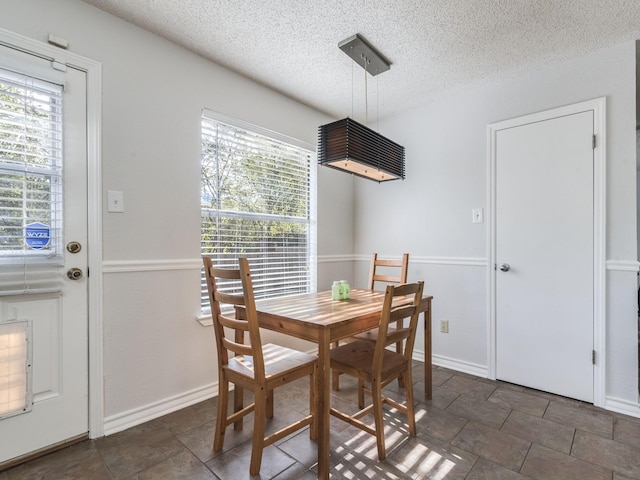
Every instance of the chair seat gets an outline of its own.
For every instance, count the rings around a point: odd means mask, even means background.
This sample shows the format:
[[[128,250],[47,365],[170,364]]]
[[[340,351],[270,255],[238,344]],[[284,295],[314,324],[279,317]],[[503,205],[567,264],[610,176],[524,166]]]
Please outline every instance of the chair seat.
[[[357,371],[363,373],[367,378],[371,378],[372,372],[373,358],[376,346],[375,343],[359,340],[338,347],[330,350],[331,368],[353,374]],[[408,361],[405,356],[396,352],[384,349],[383,356],[381,375],[382,380],[395,376],[406,368]]]
[[[291,373],[303,367],[307,366],[311,367],[317,360],[317,356],[312,355],[274,344],[265,344],[262,348],[264,357],[265,375],[267,381],[273,377],[281,377]],[[229,359],[228,365],[225,368],[237,374],[253,379],[254,373],[253,358],[250,356],[236,356]]]

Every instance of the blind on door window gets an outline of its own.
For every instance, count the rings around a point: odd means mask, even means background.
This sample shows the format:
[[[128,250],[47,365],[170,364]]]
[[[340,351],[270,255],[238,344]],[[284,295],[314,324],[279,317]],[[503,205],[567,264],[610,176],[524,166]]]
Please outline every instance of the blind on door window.
[[[212,257],[214,265],[224,268],[238,268],[238,257],[248,257],[251,268],[256,298],[265,298],[307,292],[312,290],[312,280],[315,276],[315,252],[314,217],[312,203],[314,180],[312,168],[312,151],[250,126],[240,126],[220,121],[206,114],[202,118],[201,197],[201,253]],[[210,309],[203,271],[201,296],[203,313]]]
[[[56,266],[62,264],[62,87],[57,85],[0,68],[0,295],[59,290],[59,281]]]

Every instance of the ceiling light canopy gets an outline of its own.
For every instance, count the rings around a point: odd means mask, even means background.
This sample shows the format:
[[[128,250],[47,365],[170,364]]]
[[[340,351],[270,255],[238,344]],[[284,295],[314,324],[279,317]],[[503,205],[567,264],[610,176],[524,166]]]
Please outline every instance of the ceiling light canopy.
[[[348,117],[319,127],[318,140],[318,158],[319,164],[351,173],[358,176],[380,182],[401,179],[405,179],[404,162],[405,153],[403,147],[381,135],[373,130]],[[365,70],[365,80],[367,73],[374,76],[390,69],[390,63],[358,34],[338,43],[340,48]]]

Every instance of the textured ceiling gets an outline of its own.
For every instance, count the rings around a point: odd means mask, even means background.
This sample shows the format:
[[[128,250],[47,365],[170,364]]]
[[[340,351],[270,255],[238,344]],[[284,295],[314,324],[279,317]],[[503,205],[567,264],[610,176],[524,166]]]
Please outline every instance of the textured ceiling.
[[[161,36],[252,79],[333,116],[381,118],[435,99],[452,90],[471,87],[527,73],[543,65],[578,56],[587,52],[640,38],[640,0],[315,0],[83,0],[88,3]],[[364,82],[364,71],[338,48],[337,43],[359,32],[392,63],[390,70]],[[366,90],[369,104],[364,101]]]

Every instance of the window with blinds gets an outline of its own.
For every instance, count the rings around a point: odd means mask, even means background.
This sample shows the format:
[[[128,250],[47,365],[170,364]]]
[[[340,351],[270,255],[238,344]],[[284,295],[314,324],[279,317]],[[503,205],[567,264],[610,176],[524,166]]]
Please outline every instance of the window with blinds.
[[[55,281],[52,268],[62,263],[62,86],[0,68],[0,294],[24,293],[31,288],[33,283],[45,283],[49,289]],[[43,275],[34,275],[33,269],[49,271]]]
[[[293,140],[280,137],[276,134],[205,112],[202,118],[201,194],[201,254],[212,257],[214,265],[224,268],[237,268],[238,257],[247,257],[251,267],[256,298],[265,298],[309,292],[314,288],[315,270],[315,223],[313,201],[315,194],[315,174],[312,150],[295,144]],[[210,312],[203,270],[202,277],[201,304],[203,313]]]

